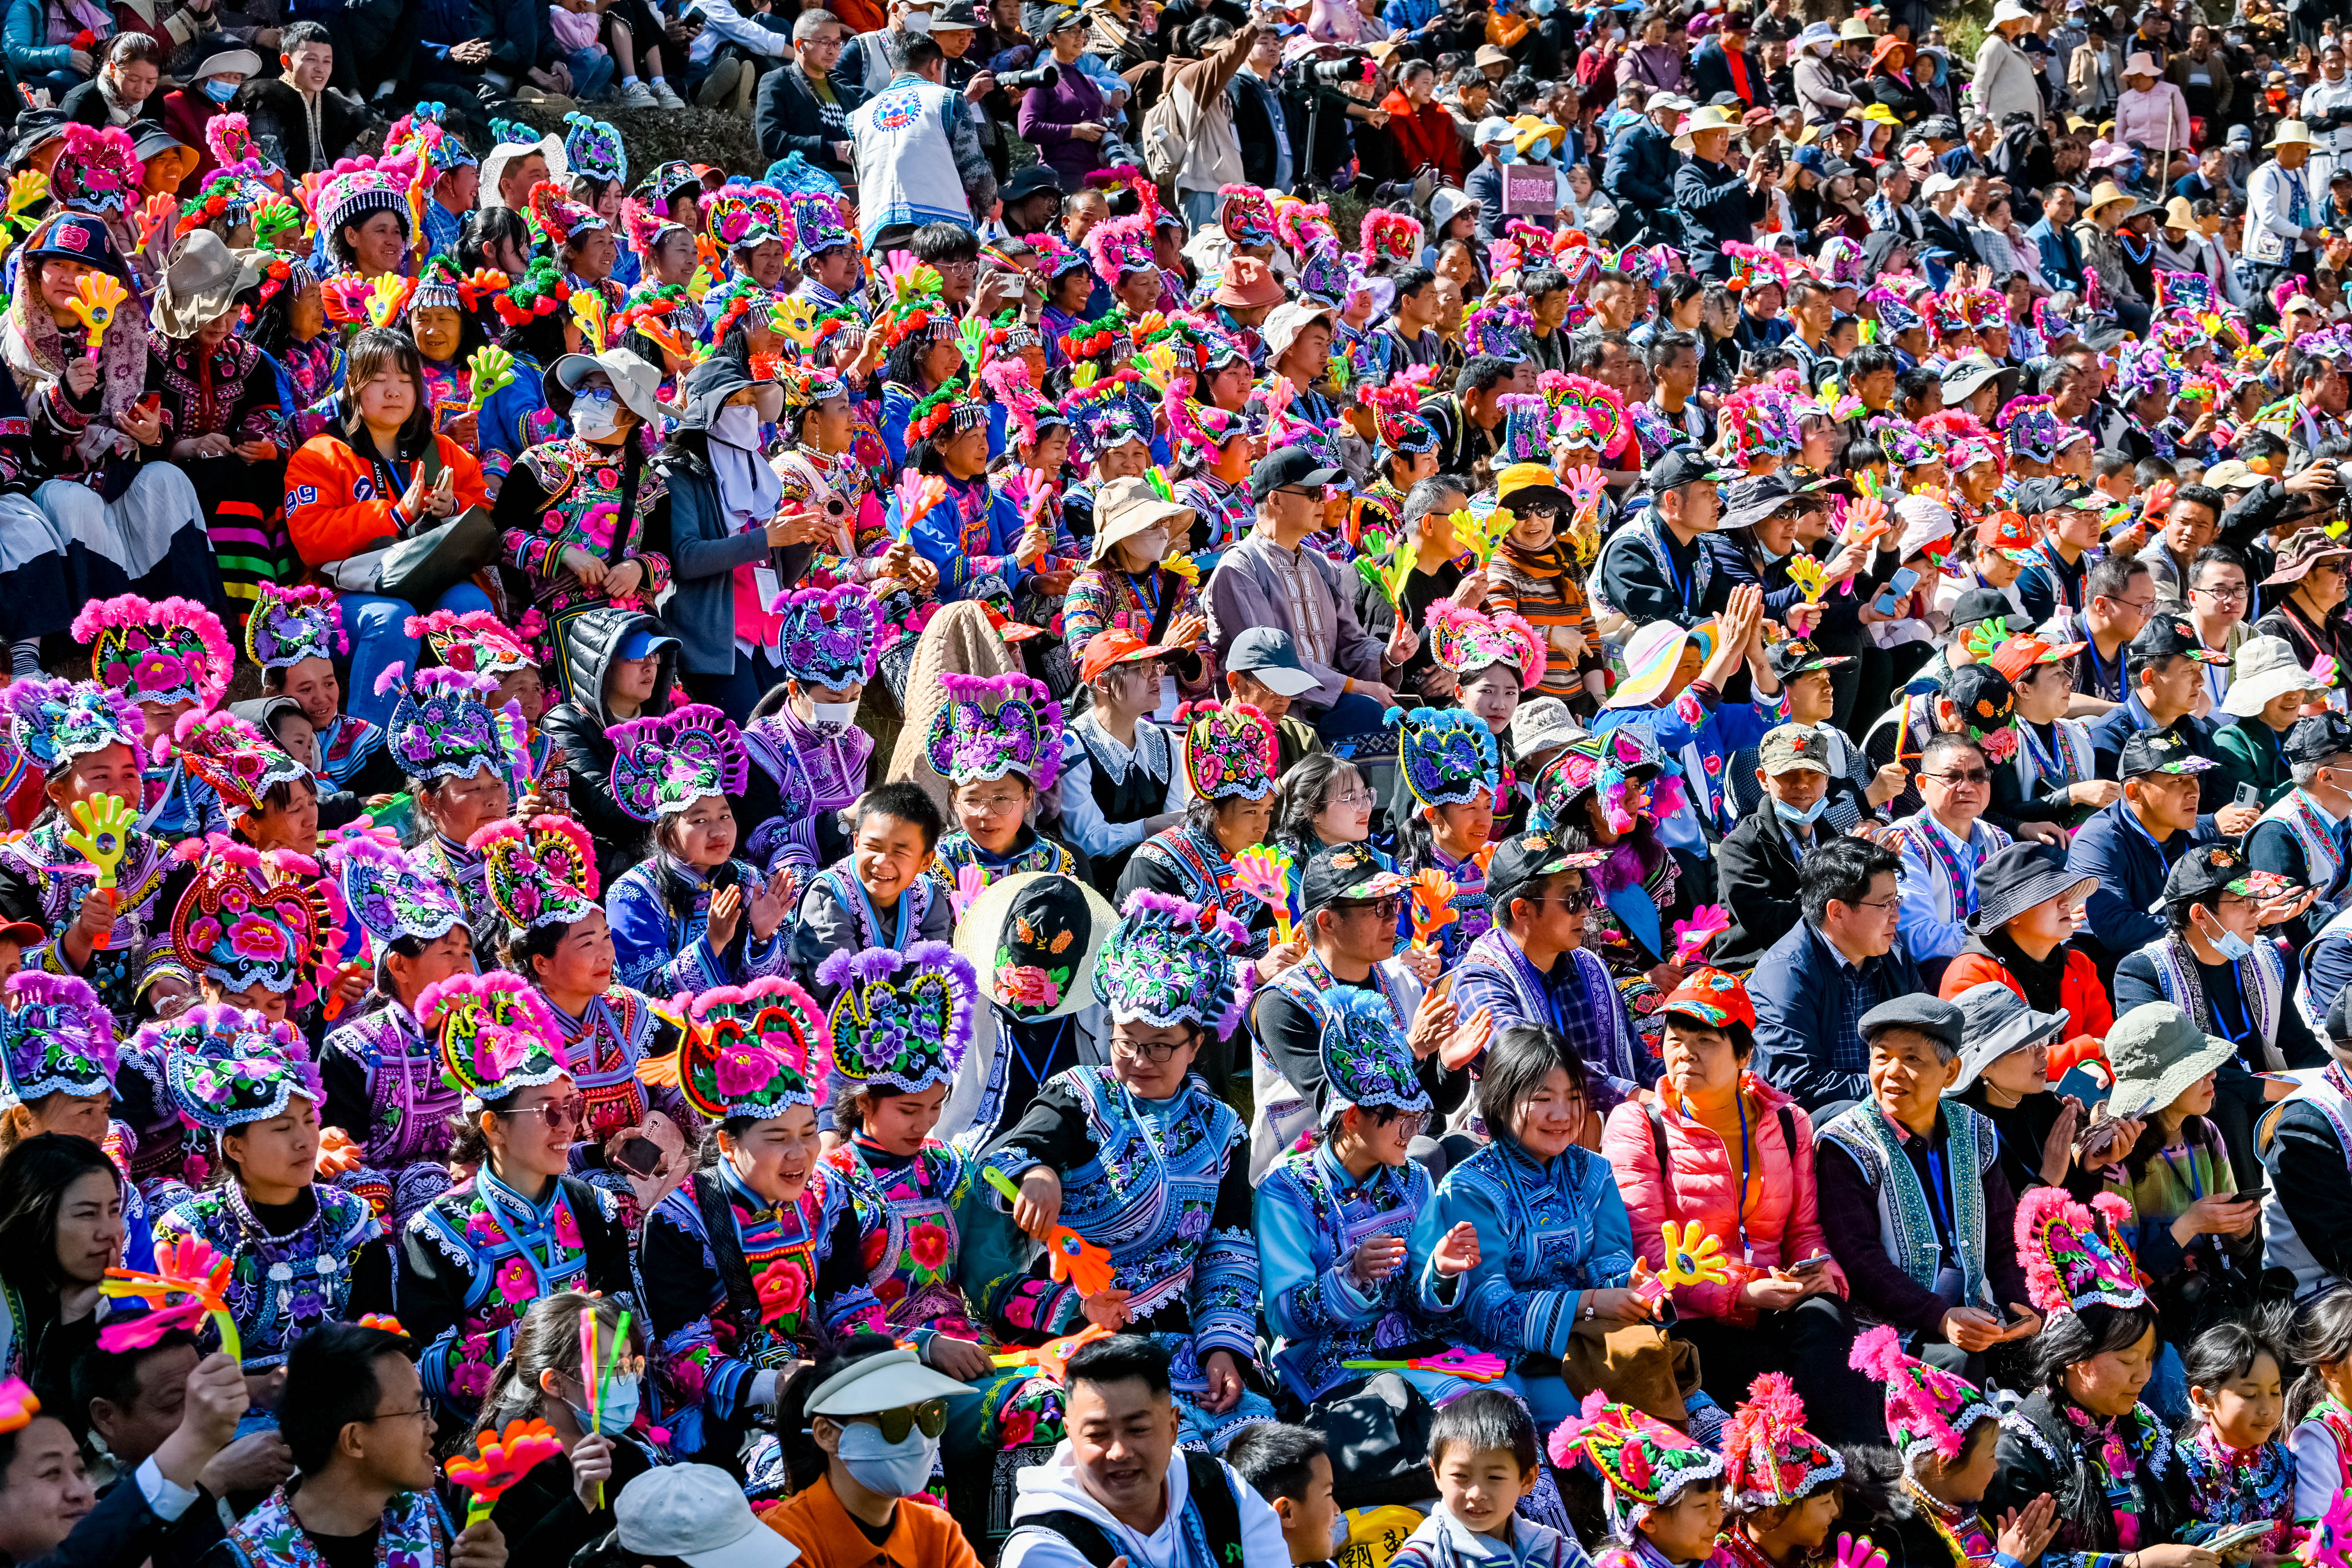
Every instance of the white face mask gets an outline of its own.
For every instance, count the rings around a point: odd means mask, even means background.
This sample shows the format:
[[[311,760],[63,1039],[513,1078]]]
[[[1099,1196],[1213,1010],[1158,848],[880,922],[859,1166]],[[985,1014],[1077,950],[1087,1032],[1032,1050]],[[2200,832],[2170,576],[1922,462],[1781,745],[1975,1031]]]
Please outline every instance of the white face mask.
[[[757,408],[750,405],[731,405],[722,409],[711,424],[709,433],[711,437],[727,445],[755,452],[760,447],[760,423]]]
[[[845,733],[854,726],[859,705],[855,702],[832,703],[812,702],[813,715],[810,728],[821,736],[831,738]]]
[[[919,1428],[910,1427],[905,1437],[896,1445],[887,1442],[877,1426],[855,1421],[842,1426],[837,1454],[852,1477],[868,1489],[888,1497],[905,1497],[921,1489],[929,1480],[939,1452],[940,1439],[925,1436]]]
[[[593,443],[608,438],[620,429],[620,410],[614,395],[609,391],[593,390],[579,394],[574,399],[571,417],[574,433],[582,438]]]
[[[929,35],[931,30],[932,21],[930,11],[926,10],[910,10],[906,14],[903,25],[906,31],[919,36]]]

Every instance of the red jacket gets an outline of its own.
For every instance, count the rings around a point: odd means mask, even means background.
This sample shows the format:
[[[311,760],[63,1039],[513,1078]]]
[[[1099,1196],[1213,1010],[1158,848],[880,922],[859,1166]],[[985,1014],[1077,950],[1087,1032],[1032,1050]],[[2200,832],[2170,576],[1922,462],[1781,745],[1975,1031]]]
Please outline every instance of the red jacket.
[[[314,568],[338,563],[397,539],[399,531],[392,511],[400,494],[380,494],[377,467],[336,433],[312,437],[289,459],[286,476],[286,521],[289,537],[306,566]],[[474,455],[446,436],[436,436],[441,464],[453,472],[457,510],[488,503],[482,470]]]
[[[1609,1113],[1601,1149],[1618,1178],[1638,1249],[1654,1272],[1665,1263],[1662,1226],[1670,1217],[1680,1224],[1696,1220],[1721,1241],[1733,1273],[1727,1284],[1676,1287],[1672,1295],[1677,1313],[1752,1324],[1757,1311],[1737,1304],[1738,1289],[1751,1274],[1828,1252],[1818,1215],[1811,1122],[1789,1096],[1759,1078],[1746,1074],[1742,1082],[1748,1112],[1750,1184],[1743,1215],[1738,1192],[1739,1153],[1703,1124],[1684,1116],[1670,1086],[1661,1083],[1655,1107],[1663,1122],[1672,1176],[1672,1213],[1660,1183],[1650,1105],[1627,1101]],[[1833,1260],[1825,1268],[1836,1295],[1847,1295],[1846,1278]],[[1739,1239],[1743,1216],[1751,1268],[1743,1273]],[[1794,1148],[1782,1136],[1780,1108],[1786,1106],[1794,1137]]]
[[[1447,184],[1460,186],[1465,174],[1461,140],[1450,112],[1433,100],[1416,109],[1402,89],[1395,89],[1383,100],[1380,107],[1391,115],[1386,128],[1396,142],[1400,159],[1409,174],[1426,165],[1435,168]]]
[[[2068,1038],[2086,1036],[2101,1042],[2115,1024],[2111,1000],[2098,978],[2094,962],[2084,952],[2069,949],[2061,986],[2060,1004],[2068,1016]],[[1939,983],[1939,995],[1948,1001],[1972,985],[1991,982],[2000,982],[2024,1000],[2022,989],[2006,966],[1989,954],[1963,952],[1948,965]]]

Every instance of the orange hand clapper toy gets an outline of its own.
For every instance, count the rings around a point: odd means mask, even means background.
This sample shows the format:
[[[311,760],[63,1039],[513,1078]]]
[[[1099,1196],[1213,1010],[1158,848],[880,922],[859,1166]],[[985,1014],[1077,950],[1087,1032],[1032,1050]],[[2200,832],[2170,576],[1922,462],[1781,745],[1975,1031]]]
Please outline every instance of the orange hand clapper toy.
[[[1107,1251],[1085,1239],[1068,1226],[1055,1225],[1041,1238],[1050,1260],[1052,1279],[1073,1284],[1082,1296],[1096,1296],[1111,1288],[1115,1276]],[[1003,1173],[992,1167],[982,1166],[982,1175],[1009,1201],[1018,1199],[1018,1190]]]
[[[120,307],[128,300],[128,291],[121,282],[105,272],[87,272],[76,283],[76,297],[67,304],[67,309],[83,323],[89,337],[86,353],[93,363],[99,356],[103,336],[110,326]]]

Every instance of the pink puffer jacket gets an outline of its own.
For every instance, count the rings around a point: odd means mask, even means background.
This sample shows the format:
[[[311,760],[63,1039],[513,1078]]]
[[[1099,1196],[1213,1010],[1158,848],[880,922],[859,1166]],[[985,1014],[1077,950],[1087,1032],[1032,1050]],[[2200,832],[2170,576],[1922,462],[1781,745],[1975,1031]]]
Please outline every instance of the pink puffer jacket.
[[[1682,1226],[1697,1219],[1718,1239],[1734,1272],[1729,1283],[1677,1287],[1673,1295],[1678,1314],[1749,1323],[1757,1312],[1736,1302],[1742,1274],[1738,1221],[1739,1150],[1683,1113],[1664,1080],[1654,1108],[1662,1120],[1672,1172],[1673,1215],[1659,1180],[1650,1106],[1627,1100],[1609,1113],[1601,1147],[1618,1178],[1638,1248],[1654,1271],[1665,1261],[1662,1227],[1669,1216]],[[1742,1080],[1749,1113],[1750,1166],[1757,1179],[1755,1195],[1745,1215],[1749,1261],[1757,1272],[1827,1252],[1818,1216],[1811,1126],[1805,1111],[1785,1094],[1751,1074]],[[1833,1261],[1826,1267],[1837,1295],[1847,1295],[1846,1279]],[[1786,1106],[1797,1143],[1791,1152],[1782,1133],[1781,1108]]]

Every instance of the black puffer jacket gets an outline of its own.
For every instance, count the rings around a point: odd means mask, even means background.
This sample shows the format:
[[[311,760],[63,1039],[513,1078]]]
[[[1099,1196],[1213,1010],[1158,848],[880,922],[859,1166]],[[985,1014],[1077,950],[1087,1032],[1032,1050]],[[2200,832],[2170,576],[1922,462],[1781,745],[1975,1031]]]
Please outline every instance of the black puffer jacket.
[[[646,826],[619,809],[613,794],[610,774],[616,750],[605,736],[606,728],[618,721],[604,705],[604,682],[620,647],[632,632],[642,629],[656,636],[660,659],[654,693],[642,710],[655,714],[666,710],[676,673],[677,646],[652,616],[636,611],[606,606],[569,620],[563,630],[568,661],[587,698],[569,700],[546,711],[540,723],[568,775],[568,796],[572,816],[587,828],[595,841],[600,885],[604,885],[635,860]]]

